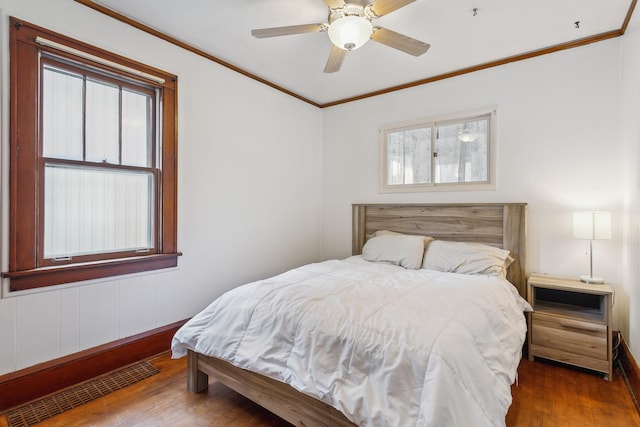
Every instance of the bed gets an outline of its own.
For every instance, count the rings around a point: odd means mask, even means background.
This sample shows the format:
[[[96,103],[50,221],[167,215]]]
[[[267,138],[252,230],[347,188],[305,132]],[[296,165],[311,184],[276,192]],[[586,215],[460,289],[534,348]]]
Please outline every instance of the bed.
[[[189,321],[174,337],[172,348],[174,357],[187,356],[187,388],[196,393],[207,389],[209,375],[296,426],[502,425],[511,400],[510,391],[521,355],[526,329],[524,317],[526,280],[526,203],[493,204],[357,204],[352,206],[352,257],[304,266],[263,281],[245,285],[246,291],[231,290]],[[504,281],[501,277],[444,272],[372,262],[363,259],[376,243],[395,241],[393,234],[434,237],[436,242],[463,242],[503,249],[510,255]],[[281,340],[288,343],[283,348],[271,344]],[[304,298],[293,290],[303,285]],[[202,338],[209,329],[214,329],[213,337]],[[284,303],[287,309],[274,308],[276,303]],[[358,306],[351,306],[344,301],[358,301]],[[392,236],[376,235],[383,229]],[[433,242],[425,241],[426,254]],[[227,323],[233,317],[238,323]]]

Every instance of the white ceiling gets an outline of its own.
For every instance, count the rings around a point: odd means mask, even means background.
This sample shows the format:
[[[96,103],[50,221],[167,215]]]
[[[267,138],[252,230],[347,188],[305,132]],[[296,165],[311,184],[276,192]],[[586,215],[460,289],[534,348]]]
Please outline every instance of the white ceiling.
[[[428,52],[420,57],[415,57],[373,41],[369,42],[359,49],[348,53],[339,72],[331,74],[322,73],[332,46],[326,32],[259,39],[250,36],[251,29],[327,22],[328,9],[322,0],[232,0],[222,1],[200,0],[95,0],[96,3],[190,45],[318,104],[325,104],[425,79],[458,70],[612,31],[620,30],[634,0],[419,0],[374,21],[375,24],[432,44]],[[473,15],[473,8],[477,8],[477,16]],[[579,29],[574,25],[580,20]]]

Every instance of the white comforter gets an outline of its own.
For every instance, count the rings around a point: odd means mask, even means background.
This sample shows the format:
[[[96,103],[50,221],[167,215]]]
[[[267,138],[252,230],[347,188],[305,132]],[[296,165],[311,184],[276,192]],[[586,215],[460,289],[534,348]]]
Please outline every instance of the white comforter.
[[[514,381],[526,330],[523,311],[530,309],[511,284],[500,278],[443,273],[427,270],[409,270],[391,265],[367,262],[357,257],[303,266],[269,279],[247,284],[224,294],[175,333],[172,345],[173,357],[183,357],[188,349],[227,360],[240,367],[280,380],[337,408],[356,424],[363,426],[504,426],[506,413],[511,403],[510,386]]]

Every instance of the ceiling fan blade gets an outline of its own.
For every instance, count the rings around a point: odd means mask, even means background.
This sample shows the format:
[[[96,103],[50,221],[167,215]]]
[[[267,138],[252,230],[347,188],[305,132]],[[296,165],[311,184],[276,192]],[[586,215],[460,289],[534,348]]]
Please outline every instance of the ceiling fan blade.
[[[323,0],[326,5],[330,8],[334,9],[338,9],[344,7],[345,3],[343,0]]]
[[[380,17],[384,15],[388,14],[413,2],[417,0],[375,0],[370,6],[370,10],[376,17]]]
[[[255,29],[251,31],[252,36],[259,38],[265,38],[298,34],[327,31],[328,26],[325,24],[316,23],[318,24],[309,24],[269,28],[259,29]]]
[[[339,71],[347,52],[346,50],[341,49],[334,45],[332,45],[332,49],[324,70],[325,73],[331,73]]]
[[[419,56],[425,53],[430,48],[429,44],[382,27],[376,27],[371,35],[371,39],[388,46],[402,51],[415,56]]]

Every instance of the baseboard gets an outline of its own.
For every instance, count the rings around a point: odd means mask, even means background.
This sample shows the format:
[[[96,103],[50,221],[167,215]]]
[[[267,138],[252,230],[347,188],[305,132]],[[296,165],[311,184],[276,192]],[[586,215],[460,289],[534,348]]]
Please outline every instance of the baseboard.
[[[169,350],[172,338],[175,333],[187,320],[183,320],[172,324],[76,353],[1,376],[0,377],[0,412],[42,397],[57,391],[140,361]]]
[[[619,355],[619,359],[628,381],[629,388],[634,398],[634,403],[636,404],[636,408],[640,413],[640,407],[638,407],[638,399],[640,399],[640,368],[633,356],[627,344],[621,335],[621,342]]]

